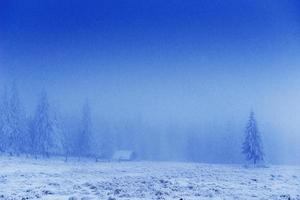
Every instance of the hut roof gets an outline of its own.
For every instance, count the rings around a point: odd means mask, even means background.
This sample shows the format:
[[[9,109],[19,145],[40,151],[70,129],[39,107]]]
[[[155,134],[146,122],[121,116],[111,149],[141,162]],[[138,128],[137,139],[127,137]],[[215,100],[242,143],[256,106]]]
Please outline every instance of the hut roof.
[[[128,150],[119,150],[115,152],[112,158],[114,160],[133,160],[134,158],[134,151]]]

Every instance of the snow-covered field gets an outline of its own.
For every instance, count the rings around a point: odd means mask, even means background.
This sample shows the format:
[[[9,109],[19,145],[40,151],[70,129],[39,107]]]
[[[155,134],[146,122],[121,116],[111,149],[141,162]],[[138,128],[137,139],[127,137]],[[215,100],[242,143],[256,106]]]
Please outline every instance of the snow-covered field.
[[[61,160],[56,159],[46,160],[39,160],[20,158],[16,158],[0,157],[0,199],[73,199],[102,199],[106,200],[139,199],[242,199],[293,199],[300,200],[300,167],[294,166],[271,166],[267,168],[246,169],[238,165],[218,165],[187,163],[163,162],[130,162],[118,163],[114,162],[98,163],[91,161],[81,162],[71,161],[66,163]]]

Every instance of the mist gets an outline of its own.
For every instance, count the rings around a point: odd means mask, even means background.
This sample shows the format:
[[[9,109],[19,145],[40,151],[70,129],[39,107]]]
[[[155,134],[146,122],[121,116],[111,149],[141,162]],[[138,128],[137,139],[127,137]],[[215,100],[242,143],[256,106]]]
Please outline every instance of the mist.
[[[184,2],[176,1],[169,1],[168,6],[157,1],[139,3],[93,2],[84,3],[77,1],[58,4],[47,1],[43,6],[34,1],[27,4],[4,1],[7,9],[1,14],[0,29],[0,76],[1,92],[15,82],[19,92],[21,101],[29,118],[35,111],[41,91],[46,90],[51,108],[60,114],[66,127],[72,135],[76,133],[77,125],[81,118],[82,106],[88,101],[91,111],[93,133],[99,144],[111,146],[106,148],[110,155],[114,149],[134,149],[141,159],[150,160],[167,160],[218,163],[240,163],[245,160],[241,152],[245,129],[250,112],[254,111],[264,146],[266,162],[277,164],[299,164],[300,118],[300,103],[299,32],[299,15],[295,10],[297,2],[289,1],[283,5],[269,1],[262,3],[257,0],[255,5],[246,2],[227,4],[217,1]]]

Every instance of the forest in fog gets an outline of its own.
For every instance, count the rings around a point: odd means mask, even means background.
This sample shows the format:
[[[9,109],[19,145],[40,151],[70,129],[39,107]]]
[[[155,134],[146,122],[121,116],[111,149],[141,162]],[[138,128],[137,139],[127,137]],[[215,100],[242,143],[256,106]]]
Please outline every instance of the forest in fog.
[[[201,1],[181,2],[143,1],[117,2],[113,1],[69,2],[60,2],[46,1],[41,4],[36,2],[24,2],[4,1],[0,23],[0,101],[1,108],[0,150],[6,154],[16,155],[24,153],[37,158],[57,155],[72,157],[97,157],[109,160],[117,149],[134,151],[140,160],[168,160],[219,163],[241,163],[246,161],[243,151],[246,129],[251,111],[253,111],[264,148],[265,162],[276,163],[300,163],[299,152],[300,131],[299,126],[300,117],[299,44],[299,28],[297,6],[297,2],[247,2]]]
[[[131,150],[135,152],[139,160],[168,160],[206,162],[237,163],[243,161],[241,150],[244,134],[245,125],[241,127],[237,127],[233,122],[228,121],[225,126],[211,123],[205,126],[195,126],[183,127],[173,123],[168,124],[165,128],[157,128],[145,122],[140,118],[132,120],[124,120],[117,123],[109,123],[104,120],[100,121],[93,119],[93,107],[87,99],[83,105],[79,105],[82,111],[80,116],[66,116],[51,102],[46,90],[41,91],[38,100],[35,110],[31,113],[26,112],[18,91],[17,85],[15,83],[3,88],[1,92],[1,133],[1,151],[11,155],[17,155],[24,154],[36,157],[47,157],[54,155],[79,157],[93,157],[103,159],[110,159],[114,151],[119,150]]]

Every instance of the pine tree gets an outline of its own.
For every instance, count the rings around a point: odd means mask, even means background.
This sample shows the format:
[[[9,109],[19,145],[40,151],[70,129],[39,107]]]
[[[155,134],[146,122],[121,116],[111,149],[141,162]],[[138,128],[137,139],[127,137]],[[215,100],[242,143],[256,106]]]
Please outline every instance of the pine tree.
[[[63,153],[65,157],[65,161],[67,162],[68,161],[68,157],[73,153],[74,147],[74,140],[73,136],[69,130],[63,129],[62,136],[62,147]]]
[[[8,141],[10,131],[9,122],[9,100],[8,95],[7,88],[5,87],[2,95],[0,107],[0,141],[1,139],[0,145],[0,149],[2,152],[6,152],[7,151]]]
[[[29,154],[34,155],[36,156],[37,152],[36,142],[35,127],[35,122],[33,118],[30,118],[27,120],[28,132],[27,144],[28,152]]]
[[[33,153],[34,153],[36,157],[38,153],[44,156],[49,157],[50,152],[54,145],[53,138],[54,131],[53,122],[50,115],[50,105],[48,101],[47,94],[45,91],[43,91],[40,98],[35,114],[33,124],[33,129],[34,133],[31,133],[33,145]]]
[[[63,145],[63,138],[65,130],[64,123],[62,122],[64,122],[60,114],[56,108],[56,110],[55,112],[51,112],[51,121],[53,133],[52,134],[51,139],[53,143],[50,153],[55,154],[60,154],[64,152]]]
[[[254,112],[251,112],[250,115],[248,123],[246,127],[246,132],[245,130],[246,137],[245,135],[245,140],[242,147],[242,152],[246,155],[246,159],[249,161],[253,161],[253,163],[254,165],[261,161],[265,160],[264,159],[263,147],[259,132],[258,130],[256,121],[254,117]]]
[[[83,107],[82,114],[82,118],[81,125],[79,133],[77,140],[77,153],[80,160],[80,157],[84,156],[88,156],[91,152],[90,153],[91,147],[91,143],[92,129],[91,112],[90,107],[88,103],[85,103]]]
[[[25,141],[27,129],[26,128],[26,120],[25,113],[20,101],[17,88],[15,82],[8,92],[7,88],[5,88],[2,98],[0,112],[1,116],[0,121],[0,128],[1,150],[9,153],[10,155],[17,154],[24,152],[24,149],[26,145],[24,142]]]
[[[25,121],[26,121],[25,113],[20,101],[17,88],[15,83],[14,83],[11,89],[11,93],[9,104],[9,113],[10,111],[9,120],[9,124],[11,132],[10,134],[9,141],[9,149],[11,149],[11,154],[17,154],[21,153],[25,151],[26,142],[26,131],[27,133],[26,125]]]

